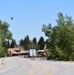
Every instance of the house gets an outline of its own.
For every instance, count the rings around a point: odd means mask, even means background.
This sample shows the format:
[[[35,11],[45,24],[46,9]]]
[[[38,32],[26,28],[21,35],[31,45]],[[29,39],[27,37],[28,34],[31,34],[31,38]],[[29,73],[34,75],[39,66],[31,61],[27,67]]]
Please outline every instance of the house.
[[[21,50],[20,48],[9,48],[8,51],[8,55],[11,56],[24,55],[29,55],[29,51],[25,50]]]

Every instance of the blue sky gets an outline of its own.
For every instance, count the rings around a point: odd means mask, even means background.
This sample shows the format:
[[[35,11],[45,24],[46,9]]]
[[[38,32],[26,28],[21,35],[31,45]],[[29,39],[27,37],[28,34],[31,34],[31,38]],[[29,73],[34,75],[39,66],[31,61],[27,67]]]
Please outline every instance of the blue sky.
[[[9,28],[10,30],[13,34],[13,38],[17,40],[15,41],[19,41],[19,40],[24,38],[26,35],[30,35],[29,36],[31,40],[34,36],[35,37],[38,39],[41,37],[39,36],[43,36],[46,40],[46,38],[44,34],[41,30],[43,24],[47,24],[47,26],[50,22],[53,26],[56,25],[55,19],[57,18],[57,14],[58,12],[62,12],[65,16],[66,13],[68,16],[72,16],[73,20],[74,18],[74,0],[0,0],[0,18],[2,21],[6,21],[10,24],[10,28]],[[13,17],[14,19],[15,20],[10,20],[10,17]]]

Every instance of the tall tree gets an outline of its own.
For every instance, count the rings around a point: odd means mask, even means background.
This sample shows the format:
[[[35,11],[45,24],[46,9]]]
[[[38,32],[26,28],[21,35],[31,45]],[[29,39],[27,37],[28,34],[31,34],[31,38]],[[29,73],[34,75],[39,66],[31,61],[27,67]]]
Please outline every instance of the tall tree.
[[[22,46],[24,45],[24,40],[22,38],[19,42],[21,47]]]
[[[7,48],[10,48],[11,47],[10,42],[8,39],[7,44]]]
[[[12,34],[9,30],[8,27],[9,29],[9,24],[6,22],[2,22],[0,19],[0,57],[3,56],[7,55],[7,49],[6,44],[7,40],[13,39],[12,38]]]
[[[17,45],[15,39],[12,39],[11,44],[11,48],[17,47],[15,46]]]
[[[38,42],[38,46],[40,50],[43,50],[44,48],[45,42],[43,37],[41,36]]]
[[[35,44],[37,44],[37,39],[35,38],[37,37],[33,38],[32,42]]]
[[[28,35],[24,38],[24,45],[23,45],[25,50],[29,50],[30,44],[31,42]]]
[[[37,41],[36,37],[34,38],[33,39],[30,44],[30,49],[37,49]]]
[[[57,59],[68,60],[74,60],[72,57],[74,52],[74,34],[73,36],[74,32],[74,26],[72,18],[66,15],[67,16],[63,16],[63,14],[59,12],[58,15],[58,19],[56,20],[57,24],[57,25],[52,27],[51,24],[47,25],[43,25],[42,31],[43,31],[48,38],[48,40],[50,47],[52,49],[51,53],[52,51],[52,57]]]

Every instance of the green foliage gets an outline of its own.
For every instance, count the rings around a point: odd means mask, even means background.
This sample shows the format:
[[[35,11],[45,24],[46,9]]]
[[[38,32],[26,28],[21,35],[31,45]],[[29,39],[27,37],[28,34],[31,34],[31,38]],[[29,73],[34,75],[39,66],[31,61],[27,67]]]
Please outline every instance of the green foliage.
[[[7,40],[8,40],[12,39],[12,33],[10,32],[8,28],[9,28],[9,24],[6,22],[2,22],[0,19],[0,57],[6,56],[7,54],[7,48],[6,44]]]
[[[29,50],[29,46],[31,42],[28,35],[24,38],[24,45],[23,45],[25,50]]]
[[[39,50],[43,50],[45,45],[45,42],[43,37],[41,36],[38,42],[38,48]]]
[[[37,39],[35,38],[37,37],[33,38],[32,42],[35,44],[37,44]]]
[[[74,52],[73,54],[74,50],[74,26],[72,18],[66,15],[67,16],[63,16],[63,14],[62,13],[58,13],[58,19],[56,20],[57,24],[56,26],[52,27],[51,24],[47,25],[43,25],[42,31],[43,31],[48,38],[47,42],[46,40],[47,44],[47,47],[53,50],[51,52],[52,54],[52,58],[54,58],[58,60],[74,60],[73,58]]]
[[[41,36],[38,42],[37,41],[36,37],[33,38],[33,40],[30,40],[28,34],[25,38],[20,40],[19,43],[21,47],[23,47],[24,50],[34,49],[38,50],[39,49],[44,49],[45,42],[43,37]]]
[[[6,43],[7,43],[7,48],[10,48],[11,46],[9,39]]]
[[[37,39],[35,38],[34,37],[32,41],[30,40],[28,35],[23,39],[25,40],[21,39],[20,41],[20,43],[19,41],[21,48],[22,46],[24,50],[35,49],[37,49]]]
[[[29,50],[30,48],[31,42],[28,35],[23,39],[25,40],[21,39],[19,43],[20,43],[20,47],[21,45],[24,49],[25,50]]]
[[[12,39],[11,44],[11,48],[17,47],[15,46],[17,45],[15,39]]]
[[[4,57],[7,56],[7,51],[8,53],[7,48],[0,47],[0,57]]]

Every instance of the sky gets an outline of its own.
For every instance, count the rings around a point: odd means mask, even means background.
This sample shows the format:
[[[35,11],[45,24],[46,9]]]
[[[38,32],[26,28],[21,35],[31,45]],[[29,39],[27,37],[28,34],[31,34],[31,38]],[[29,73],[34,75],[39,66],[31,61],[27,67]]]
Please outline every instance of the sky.
[[[44,24],[48,25],[50,22],[52,25],[52,26],[56,25],[56,21],[58,12],[62,12],[65,16],[67,14],[68,16],[72,16],[73,20],[74,18],[74,0],[0,0],[0,18],[3,22],[4,21],[8,22],[10,26],[9,29],[12,33],[13,34],[13,38],[18,42],[20,39],[24,39],[26,35],[30,35],[29,36],[31,40],[35,37],[36,37],[38,41],[40,37],[43,36],[45,40],[47,38],[44,33],[43,33],[41,29],[42,29],[42,25]],[[13,20],[9,19],[12,17],[13,17]]]

